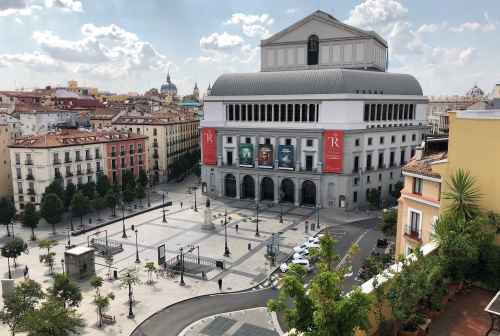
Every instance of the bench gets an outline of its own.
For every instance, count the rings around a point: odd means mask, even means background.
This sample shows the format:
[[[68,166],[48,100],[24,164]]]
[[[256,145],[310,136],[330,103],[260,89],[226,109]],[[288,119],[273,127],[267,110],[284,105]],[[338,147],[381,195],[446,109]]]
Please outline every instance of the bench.
[[[102,322],[106,324],[112,324],[116,322],[115,316],[108,315],[106,314],[102,314]]]

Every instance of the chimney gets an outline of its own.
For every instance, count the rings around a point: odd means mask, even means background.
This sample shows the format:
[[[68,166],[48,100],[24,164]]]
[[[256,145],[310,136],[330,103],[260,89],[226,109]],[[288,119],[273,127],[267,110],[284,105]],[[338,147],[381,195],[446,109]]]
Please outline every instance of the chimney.
[[[422,146],[417,147],[415,152],[414,159],[416,160],[420,160],[422,159],[424,154],[424,150],[425,146],[424,145],[420,145]]]

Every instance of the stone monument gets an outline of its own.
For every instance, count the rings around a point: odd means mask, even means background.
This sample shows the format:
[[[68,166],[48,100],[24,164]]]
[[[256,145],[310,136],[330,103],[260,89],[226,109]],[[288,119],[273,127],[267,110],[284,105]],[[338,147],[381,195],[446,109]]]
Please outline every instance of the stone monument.
[[[212,220],[212,213],[210,207],[210,201],[207,197],[206,204],[206,205],[204,213],[204,222],[202,225],[202,229],[204,230],[208,230],[212,231],[215,230],[215,226]]]

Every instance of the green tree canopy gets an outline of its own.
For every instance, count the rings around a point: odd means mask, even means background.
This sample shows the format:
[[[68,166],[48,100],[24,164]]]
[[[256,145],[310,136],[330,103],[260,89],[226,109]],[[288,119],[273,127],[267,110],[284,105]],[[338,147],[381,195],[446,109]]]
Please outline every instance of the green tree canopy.
[[[23,325],[29,336],[67,336],[79,333],[80,329],[84,326],[84,321],[80,317],[76,310],[71,308],[66,308],[59,300],[49,300],[42,303],[40,308],[29,312],[24,319]]]
[[[42,198],[42,203],[45,198],[45,196],[49,194],[53,194],[57,195],[61,198],[65,197],[64,196],[65,191],[62,180],[56,179],[50,183],[46,188]]]
[[[12,239],[7,241],[1,249],[1,254],[3,257],[10,258],[14,259],[14,264],[16,264],[16,258],[18,258],[22,253],[26,253],[28,249],[28,245],[27,244],[23,239],[19,237],[16,237]]]
[[[41,207],[40,214],[41,212],[41,217],[45,219],[48,223],[52,225],[53,231],[55,234],[55,224],[61,221],[64,210],[64,206],[63,202],[58,195],[53,193],[48,193],[50,194],[46,194],[42,202]]]
[[[146,196],[145,190],[142,184],[138,184],[136,188],[136,197],[140,200],[144,199]]]
[[[36,209],[35,205],[31,203],[29,203],[25,205],[23,217],[23,224],[26,226],[31,228],[32,234],[32,240],[36,240],[36,236],[35,235],[34,230],[38,225],[38,224],[40,217],[39,213]]]
[[[83,224],[83,216],[88,213],[90,206],[90,204],[89,199],[80,192],[76,192],[73,197],[72,201],[71,202],[71,206],[72,212],[74,216],[80,217],[81,224]]]
[[[124,191],[123,194],[123,198],[126,203],[131,202],[135,199],[136,193],[136,188],[130,184],[126,186]]]
[[[11,335],[15,335],[22,325],[26,315],[33,311],[37,305],[44,296],[41,286],[36,282],[30,279],[19,283],[14,289],[13,293],[9,294],[4,300],[4,304],[0,313],[0,320],[8,326],[11,331]]]
[[[103,174],[98,174],[97,177],[96,190],[99,195],[103,197],[105,196],[108,191],[111,187],[109,180],[107,176]]]
[[[11,198],[6,197],[2,197],[0,200],[0,223],[4,225],[6,225],[7,229],[8,235],[10,235],[10,233],[7,225],[13,220],[16,214],[16,210],[13,202]]]
[[[73,197],[77,190],[75,185],[73,183],[69,182],[68,181],[64,194],[64,205],[67,210],[70,207]]]
[[[54,281],[52,287],[48,290],[50,294],[53,298],[61,301],[64,305],[64,307],[71,307],[78,306],[82,300],[82,294],[80,289],[78,285],[68,277],[68,275],[60,273],[54,276]]]
[[[141,168],[139,171],[139,174],[137,179],[137,183],[143,187],[144,188],[147,186],[148,182],[148,178],[147,174],[145,170]]]
[[[383,219],[381,225],[382,232],[387,236],[394,236],[396,235],[397,227],[397,219],[398,213],[396,209],[389,209],[383,213]]]
[[[87,197],[88,199],[92,199],[95,197],[96,189],[96,184],[93,182],[89,182],[80,186],[79,192],[80,191],[81,191],[83,195]]]
[[[109,190],[106,195],[105,198],[105,202],[106,206],[112,210],[113,216],[116,215],[116,207],[118,203],[118,199],[115,193],[111,190]]]

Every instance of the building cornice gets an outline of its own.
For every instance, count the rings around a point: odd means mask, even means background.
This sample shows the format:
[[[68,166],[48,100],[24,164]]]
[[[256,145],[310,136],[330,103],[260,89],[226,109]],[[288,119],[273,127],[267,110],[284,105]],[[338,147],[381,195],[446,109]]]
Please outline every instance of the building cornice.
[[[401,196],[405,198],[416,202],[419,203],[431,206],[439,209],[440,207],[440,203],[433,200],[426,199],[420,196],[419,196],[402,191],[401,192]]]
[[[242,102],[249,101],[247,102],[262,101],[298,101],[311,100],[319,102],[320,101],[357,101],[361,102],[370,101],[413,101],[424,104],[428,104],[428,99],[426,96],[404,95],[357,94],[307,94],[303,95],[266,95],[244,96],[205,96],[205,102]]]
[[[418,178],[429,181],[438,183],[442,183],[442,178],[432,177],[426,175],[414,173],[406,171],[402,171],[402,173],[405,177],[406,176]]]

